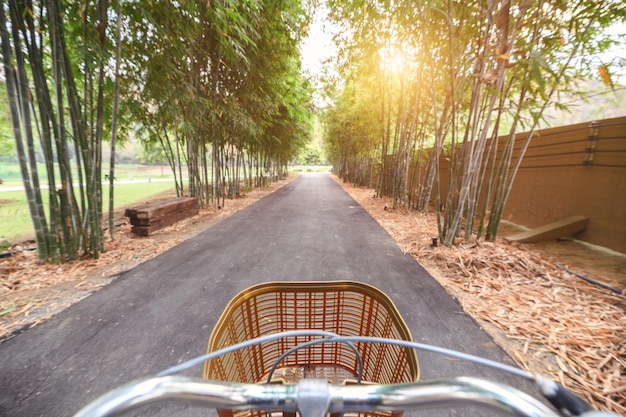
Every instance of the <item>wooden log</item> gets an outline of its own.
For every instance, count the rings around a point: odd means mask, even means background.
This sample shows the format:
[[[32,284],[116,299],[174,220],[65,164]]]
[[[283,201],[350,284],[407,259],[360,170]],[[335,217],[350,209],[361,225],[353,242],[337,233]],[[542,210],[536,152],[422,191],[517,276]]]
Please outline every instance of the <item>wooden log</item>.
[[[169,226],[177,222],[196,215],[199,213],[198,199],[194,198],[183,197],[176,199],[153,204],[144,205],[130,208],[125,211],[125,216],[129,217],[132,228],[132,232],[142,236],[146,236],[155,231]]]
[[[126,216],[135,216],[139,215],[143,217],[150,217],[156,215],[160,212],[166,212],[180,208],[197,206],[197,199],[193,198],[183,197],[172,200],[164,201],[156,203],[132,207],[127,209],[125,213]]]
[[[135,217],[146,219],[144,218],[156,219],[164,217],[174,212],[190,209],[197,209],[198,205],[197,199],[193,198],[181,198],[169,203],[165,202],[160,203],[155,206],[144,207],[136,212]]]
[[[193,216],[185,215],[179,215],[165,218],[160,221],[146,225],[137,225],[132,227],[131,231],[135,233],[143,236],[147,236],[151,233],[158,230],[165,228],[174,224],[180,221],[188,218]]]
[[[173,217],[177,217],[183,218],[192,217],[198,214],[198,207],[190,207],[183,210],[178,210],[172,211],[168,213],[161,213],[156,217],[145,218],[134,216],[130,217],[130,221],[132,225],[145,225],[145,226],[158,224],[168,220]]]
[[[511,236],[505,237],[506,241],[512,242],[533,243],[550,240],[554,240],[562,237],[566,237],[585,229],[588,223],[589,219],[583,216],[573,216],[527,231],[522,232]]]

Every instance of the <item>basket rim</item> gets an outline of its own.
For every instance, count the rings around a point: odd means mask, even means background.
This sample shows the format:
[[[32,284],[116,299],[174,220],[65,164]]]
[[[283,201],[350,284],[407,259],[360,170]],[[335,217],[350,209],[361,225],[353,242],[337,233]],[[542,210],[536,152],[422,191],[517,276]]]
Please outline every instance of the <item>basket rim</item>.
[[[413,342],[413,338],[410,329],[392,299],[382,290],[370,284],[351,280],[317,280],[313,281],[268,281],[253,285],[237,293],[227,304],[212,330],[208,341],[207,352],[211,352],[215,350],[216,339],[230,320],[236,309],[249,300],[262,294],[300,291],[306,293],[317,292],[350,291],[363,294],[374,299],[383,305],[396,324],[404,340]],[[415,381],[420,379],[420,368],[415,350],[407,348],[408,352],[407,359],[413,371]],[[209,361],[206,361],[204,368],[206,373]]]

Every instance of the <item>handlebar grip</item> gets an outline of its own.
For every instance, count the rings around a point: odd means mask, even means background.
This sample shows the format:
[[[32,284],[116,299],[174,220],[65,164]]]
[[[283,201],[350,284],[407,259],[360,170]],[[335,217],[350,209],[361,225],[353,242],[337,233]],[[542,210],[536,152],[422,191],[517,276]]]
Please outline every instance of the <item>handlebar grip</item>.
[[[570,391],[560,384],[547,378],[538,377],[537,382],[545,398],[549,400],[552,405],[557,409],[561,411],[567,411],[570,415],[579,416],[585,413],[592,411],[592,407],[582,398]]]

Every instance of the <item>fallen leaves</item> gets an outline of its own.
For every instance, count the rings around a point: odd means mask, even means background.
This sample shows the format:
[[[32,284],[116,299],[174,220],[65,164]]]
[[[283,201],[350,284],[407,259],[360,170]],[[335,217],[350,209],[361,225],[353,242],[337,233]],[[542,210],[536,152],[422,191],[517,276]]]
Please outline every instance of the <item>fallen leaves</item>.
[[[337,181],[394,237],[404,252],[410,254],[432,273],[450,294],[459,299],[465,311],[480,322],[523,368],[550,376],[585,397],[598,408],[626,415],[626,299],[572,276],[557,266],[556,260],[545,254],[538,254],[519,244],[510,244],[503,240],[495,242],[475,241],[449,247],[432,245],[432,238],[438,235],[435,214],[384,208],[392,206],[392,201],[382,198],[372,198],[372,190],[358,188]],[[589,277],[594,271],[584,271]]]
[[[19,332],[42,322],[69,305],[87,296],[111,281],[113,276],[159,254],[180,240],[174,239],[165,241],[153,240],[142,240],[135,237],[130,233],[130,225],[123,225],[117,229],[118,239],[112,242],[108,236],[105,244],[107,249],[98,260],[84,260],[62,264],[38,263],[36,251],[15,252],[12,257],[1,259],[0,286],[0,311],[7,313],[0,315],[0,340],[9,338]]]

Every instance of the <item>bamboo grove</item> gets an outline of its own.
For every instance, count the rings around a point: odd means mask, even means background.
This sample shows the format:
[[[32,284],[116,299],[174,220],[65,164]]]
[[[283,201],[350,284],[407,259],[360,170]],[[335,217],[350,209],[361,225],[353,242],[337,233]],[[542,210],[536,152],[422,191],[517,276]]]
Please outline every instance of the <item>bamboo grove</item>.
[[[338,175],[348,181],[375,188],[378,195],[393,197],[394,206],[426,211],[431,206],[437,211],[440,240],[446,244],[476,236],[495,239],[506,201],[525,151],[547,107],[560,105],[558,98],[562,91],[572,92],[572,82],[582,77],[596,76],[611,86],[611,62],[603,62],[598,54],[616,41],[602,32],[607,26],[624,21],[626,13],[621,2],[516,0],[422,1],[334,1],[329,1],[330,15],[338,29],[335,39],[339,49],[338,70],[328,88],[334,103],[324,113],[327,152]],[[523,130],[530,133],[522,139],[517,134]]]
[[[16,147],[36,235],[40,260],[64,261],[83,256],[98,257],[103,250],[103,180],[109,182],[109,222],[112,227],[115,149],[133,134],[141,139],[145,147],[166,158],[174,172],[177,192],[200,198],[201,205],[224,204],[224,199],[238,195],[241,189],[261,185],[285,174],[287,164],[307,142],[310,134],[310,87],[300,71],[299,41],[306,34],[308,14],[300,0],[291,0],[129,1],[0,0],[0,23],[3,63]],[[111,147],[110,172],[101,172],[103,146]],[[45,164],[45,174],[37,171],[37,153],[40,148]],[[45,175],[49,189],[42,189],[40,175]],[[182,179],[188,175],[188,187]]]

